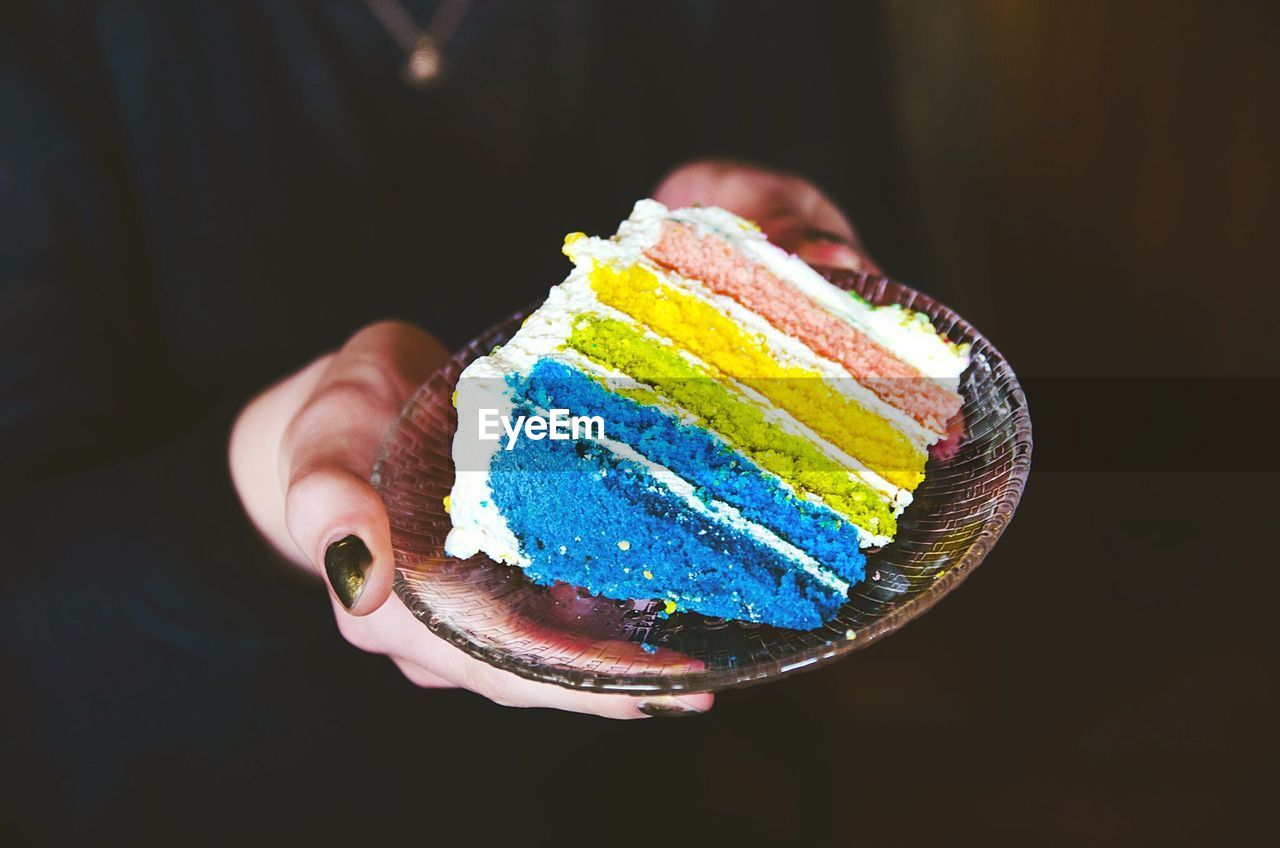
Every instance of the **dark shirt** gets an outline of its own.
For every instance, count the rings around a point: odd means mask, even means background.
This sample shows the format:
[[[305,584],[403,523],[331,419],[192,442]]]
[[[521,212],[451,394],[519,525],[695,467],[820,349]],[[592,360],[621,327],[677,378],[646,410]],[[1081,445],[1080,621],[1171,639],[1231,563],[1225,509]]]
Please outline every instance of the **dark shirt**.
[[[319,590],[277,571],[240,512],[225,471],[225,445],[232,416],[250,395],[381,317],[412,319],[454,346],[545,292],[567,269],[558,245],[567,231],[610,232],[667,169],[699,155],[736,156],[809,175],[871,228],[905,223],[871,9],[844,3],[473,2],[448,48],[450,79],[436,90],[415,90],[399,78],[404,56],[362,3],[344,0],[157,2],[5,3],[0,13],[0,427],[6,449],[0,479],[10,559],[0,618],[7,678],[5,778],[21,835],[54,828],[165,832],[165,821],[210,819],[216,835],[254,819],[322,825],[335,811],[320,804],[344,775],[379,773],[433,749],[475,779],[492,751],[535,725],[464,696],[418,694],[386,663],[342,644]],[[473,729],[427,743],[411,723],[425,716]],[[436,3],[405,3],[425,23]]]

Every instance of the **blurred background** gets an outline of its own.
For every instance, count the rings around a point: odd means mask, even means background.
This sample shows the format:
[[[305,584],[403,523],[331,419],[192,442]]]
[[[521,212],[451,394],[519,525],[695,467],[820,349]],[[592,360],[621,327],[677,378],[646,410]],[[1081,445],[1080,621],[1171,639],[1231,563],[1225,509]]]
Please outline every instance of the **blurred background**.
[[[6,80],[59,79],[67,113],[38,108],[24,84],[3,89],[31,137],[97,139],[103,120],[126,126],[94,166],[131,186],[125,214],[110,206],[61,262],[100,270],[86,244],[105,239],[129,273],[184,283],[130,339],[45,303],[36,319],[65,332],[0,342],[18,374],[32,356],[65,357],[92,390],[11,409],[7,437],[25,446],[6,471],[13,575],[4,605],[8,667],[6,828],[36,842],[52,821],[100,833],[228,839],[234,834],[320,840],[390,835],[545,844],[684,841],[891,846],[959,844],[1243,844],[1275,835],[1268,770],[1277,752],[1272,591],[1276,464],[1265,428],[1275,417],[1280,364],[1272,328],[1280,308],[1274,269],[1280,138],[1280,18],[1273,3],[888,1],[863,3],[474,4],[460,30],[456,87],[422,95],[398,83],[399,57],[359,2],[300,6],[308,28],[293,28],[290,4],[57,4],[8,16]],[[202,513],[174,494],[187,470],[151,453],[342,338],[364,321],[391,313],[423,323],[455,345],[537,296],[564,273],[558,243],[565,231],[609,232],[669,166],[700,155],[740,155],[810,175],[842,204],[886,273],[942,298],[988,335],[1027,382],[1037,447],[1032,479],[1014,522],[983,567],[933,612],[886,641],[815,673],[722,696],[709,716],[623,725],[568,715],[500,709],[465,693],[414,692],[389,663],[345,649],[316,596],[271,606],[280,623],[256,648],[207,660],[204,640],[225,646],[250,612],[220,613],[176,627],[154,608],[184,603],[169,570],[196,535],[214,551],[232,544],[198,526],[159,555],[138,539]],[[142,600],[92,572],[66,579],[67,564],[93,561],[106,544],[115,562],[160,562]],[[102,609],[137,610],[163,651],[108,637]],[[41,199],[82,178],[56,148],[38,156]],[[172,503],[118,515],[102,504],[123,492]],[[111,73],[96,78],[64,56],[87,44]],[[6,228],[25,234],[31,215],[8,201]],[[557,94],[529,101],[513,93],[514,78]],[[164,687],[117,665],[164,668]],[[358,294],[322,284],[330,276],[360,281]],[[569,33],[550,54],[541,26]],[[655,133],[635,116],[657,115],[672,132]],[[325,74],[296,57],[323,52]],[[154,470],[145,483],[120,463]],[[405,3],[423,21],[433,3]]]

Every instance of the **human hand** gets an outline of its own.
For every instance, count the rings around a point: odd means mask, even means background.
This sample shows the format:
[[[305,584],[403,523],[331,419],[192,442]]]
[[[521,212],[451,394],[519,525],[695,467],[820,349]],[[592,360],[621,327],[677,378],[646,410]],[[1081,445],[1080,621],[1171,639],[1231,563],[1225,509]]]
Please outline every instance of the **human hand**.
[[[719,206],[756,222],[774,244],[796,254],[812,265],[880,273],[878,268],[861,245],[854,229],[844,214],[820,189],[801,177],[730,160],[700,160],[680,166],[665,176],[654,191],[653,198],[672,208],[687,207],[696,203]]]
[[[249,517],[280,554],[303,570],[326,578],[337,626],[346,640],[362,650],[388,656],[412,683],[425,687],[464,687],[503,705],[547,707],[617,718],[689,714],[708,710],[714,698],[709,694],[637,697],[578,692],[555,685],[530,681],[476,660],[429,632],[398,599],[390,599],[394,564],[389,524],[381,498],[368,480],[381,442],[409,396],[448,356],[438,340],[409,324],[383,321],[360,330],[337,352],[322,357],[259,395],[239,415],[230,438],[229,459],[233,482]]]

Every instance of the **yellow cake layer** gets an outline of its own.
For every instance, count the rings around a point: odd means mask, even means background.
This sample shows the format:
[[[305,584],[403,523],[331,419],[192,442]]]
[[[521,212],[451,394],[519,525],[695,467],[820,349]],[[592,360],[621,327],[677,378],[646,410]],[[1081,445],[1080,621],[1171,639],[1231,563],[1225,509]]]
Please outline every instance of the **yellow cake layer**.
[[[621,311],[685,349],[726,376],[754,390],[896,486],[911,491],[923,480],[926,455],[886,420],[828,384],[819,372],[781,361],[760,336],[745,331],[712,304],[662,282],[652,271],[637,265],[621,268],[598,263],[589,273],[592,288],[601,302]]]

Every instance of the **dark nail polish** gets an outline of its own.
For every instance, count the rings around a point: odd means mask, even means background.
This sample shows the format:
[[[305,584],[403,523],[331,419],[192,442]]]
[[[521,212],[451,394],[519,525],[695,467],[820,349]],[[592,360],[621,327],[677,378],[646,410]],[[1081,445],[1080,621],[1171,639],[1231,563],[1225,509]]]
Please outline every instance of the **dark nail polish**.
[[[667,718],[676,718],[702,714],[701,711],[672,697],[664,696],[648,700],[641,704],[637,708],[639,712],[652,717]]]
[[[354,535],[350,535],[329,545],[325,555],[325,570],[329,581],[339,601],[349,610],[356,602],[365,586],[365,573],[372,560],[371,553],[361,539]]]

